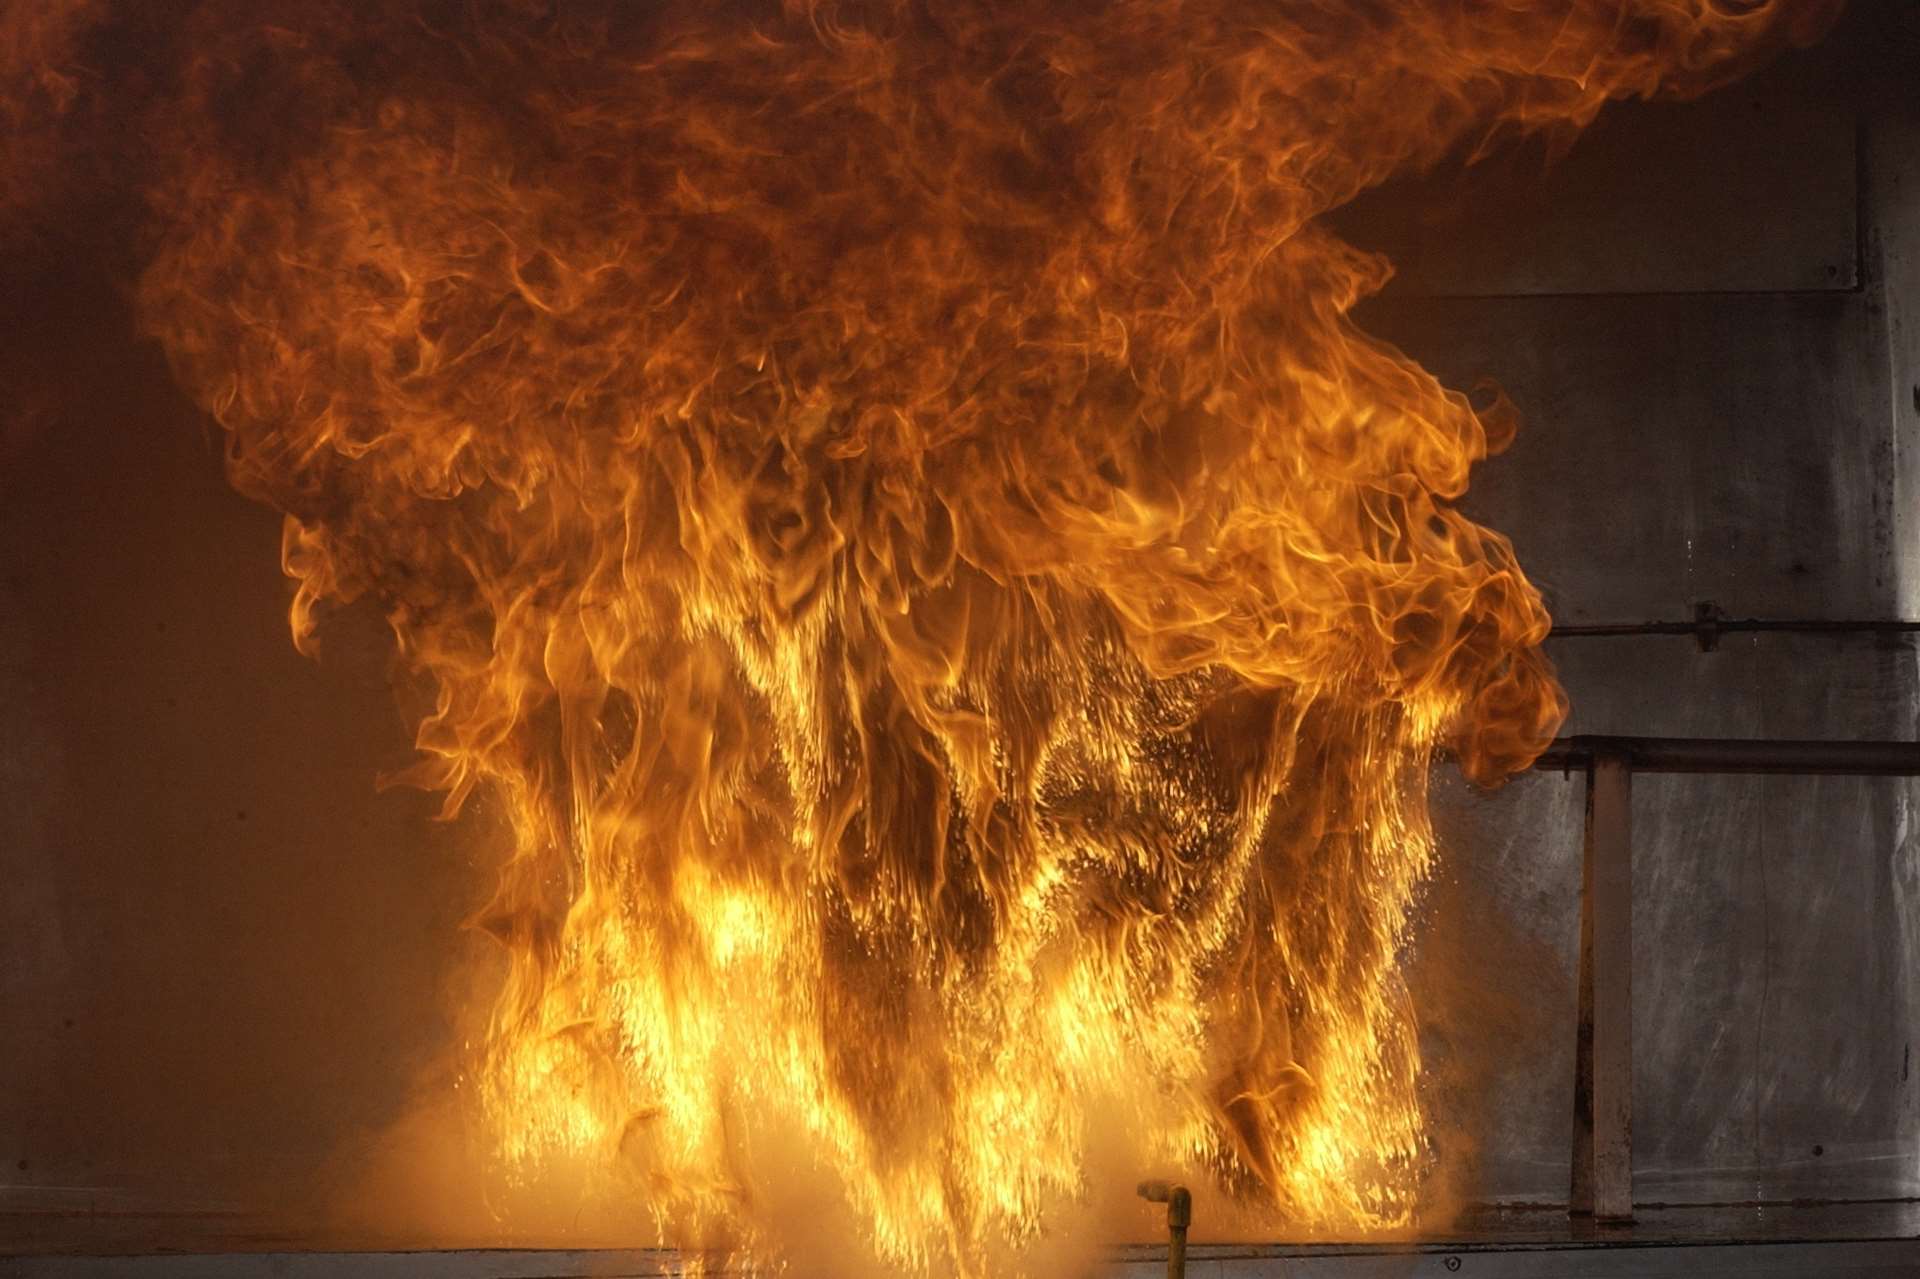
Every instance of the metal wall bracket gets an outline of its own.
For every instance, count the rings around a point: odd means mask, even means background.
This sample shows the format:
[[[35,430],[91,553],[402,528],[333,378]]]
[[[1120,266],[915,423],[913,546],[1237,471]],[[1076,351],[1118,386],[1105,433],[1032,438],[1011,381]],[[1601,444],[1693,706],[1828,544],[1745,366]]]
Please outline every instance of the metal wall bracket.
[[[1726,614],[1712,601],[1697,602],[1694,609],[1695,640],[1700,652],[1708,654],[1717,650],[1721,634],[1721,624],[1726,620]]]
[[[1534,768],[1553,771],[1585,770],[1588,781],[1583,858],[1570,1212],[1606,1221],[1632,1220],[1631,1116],[1633,1081],[1632,1038],[1632,858],[1631,791],[1633,772],[1713,774],[1920,776],[1920,743],[1887,741],[1765,740],[1592,736],[1557,739],[1535,760]]]

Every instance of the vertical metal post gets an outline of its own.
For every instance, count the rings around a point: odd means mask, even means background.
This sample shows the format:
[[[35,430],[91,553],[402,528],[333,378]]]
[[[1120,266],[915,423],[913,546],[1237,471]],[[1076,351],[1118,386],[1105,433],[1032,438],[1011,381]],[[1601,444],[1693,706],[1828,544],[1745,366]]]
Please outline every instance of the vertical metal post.
[[[1167,1204],[1167,1223],[1169,1238],[1167,1266],[1168,1279],[1185,1279],[1187,1233],[1192,1218],[1192,1203],[1190,1191],[1182,1185],[1155,1180],[1138,1183],[1137,1194],[1151,1202],[1163,1202]]]
[[[1573,1146],[1570,1212],[1611,1222],[1632,1219],[1631,1113],[1633,1084],[1631,971],[1632,922],[1631,763],[1622,752],[1600,751],[1594,755],[1588,776],[1583,866]]]

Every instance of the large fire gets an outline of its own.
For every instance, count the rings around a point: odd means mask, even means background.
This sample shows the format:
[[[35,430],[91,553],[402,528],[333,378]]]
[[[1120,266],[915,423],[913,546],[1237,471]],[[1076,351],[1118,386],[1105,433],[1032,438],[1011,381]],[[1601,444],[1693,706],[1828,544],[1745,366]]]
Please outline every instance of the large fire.
[[[1580,127],[1610,98],[1701,86],[1826,18],[1830,4],[1704,0],[816,0],[592,4],[236,0],[163,9],[176,62],[140,88],[144,124],[121,156],[147,201],[142,322],[229,437],[234,482],[283,511],[297,643],[329,604],[367,596],[387,613],[404,667],[429,693],[414,781],[497,809],[513,842],[483,926],[512,961],[469,1079],[500,1167],[525,1180],[564,1164],[653,1217],[665,1239],[778,1256],[780,1182],[803,1177],[834,1187],[878,1258],[914,1269],[970,1271],[1018,1252],[1097,1177],[1180,1170],[1300,1227],[1363,1230],[1405,1223],[1428,1168],[1413,1020],[1396,970],[1432,856],[1424,774],[1443,747],[1485,783],[1528,764],[1562,720],[1563,698],[1536,648],[1549,622],[1505,541],[1451,505],[1507,428],[1348,320],[1389,269],[1315,220],[1388,176],[1526,131]],[[58,166],[44,139],[85,111],[87,36],[111,6],[26,4],[0,20],[13,160]]]

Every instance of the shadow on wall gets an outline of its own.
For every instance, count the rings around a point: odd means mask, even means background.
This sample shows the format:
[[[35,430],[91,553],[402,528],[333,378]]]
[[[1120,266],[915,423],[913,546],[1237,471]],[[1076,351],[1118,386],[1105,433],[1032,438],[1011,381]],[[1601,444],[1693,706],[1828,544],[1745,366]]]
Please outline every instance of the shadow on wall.
[[[156,350],[133,343],[124,301],[99,279],[64,270],[7,282],[0,382],[0,808],[0,1208],[273,1209],[307,1201],[326,1158],[387,1123],[454,1034],[449,986],[480,941],[458,929],[483,884],[481,818],[438,826],[431,799],[408,791],[375,792],[375,777],[411,755],[386,674],[386,640],[378,617],[344,615],[328,631],[319,665],[295,654],[283,618],[291,590],[277,569],[278,518],[233,494],[222,473],[219,437],[176,392]]]

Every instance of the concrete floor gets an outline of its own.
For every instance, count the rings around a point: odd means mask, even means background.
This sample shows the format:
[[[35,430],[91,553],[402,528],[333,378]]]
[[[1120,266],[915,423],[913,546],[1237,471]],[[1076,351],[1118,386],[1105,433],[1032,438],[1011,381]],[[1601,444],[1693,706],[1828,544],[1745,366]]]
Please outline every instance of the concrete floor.
[[[1195,1279],[1282,1279],[1442,1276],[1495,1279],[1523,1276],[1822,1275],[1887,1277],[1920,1274],[1920,1200],[1814,1205],[1643,1207],[1632,1226],[1598,1226],[1551,1208],[1490,1208],[1470,1214],[1444,1236],[1414,1244],[1195,1244],[1186,1272]],[[568,1279],[574,1276],[654,1277],[677,1274],[677,1255],[652,1249],[470,1249],[458,1250],[302,1249],[297,1239],[260,1230],[243,1217],[40,1214],[0,1216],[0,1279],[239,1279],[335,1276],[356,1279]],[[1153,1279],[1165,1273],[1164,1249],[1134,1246],[1117,1250],[1099,1275],[1120,1279]]]

